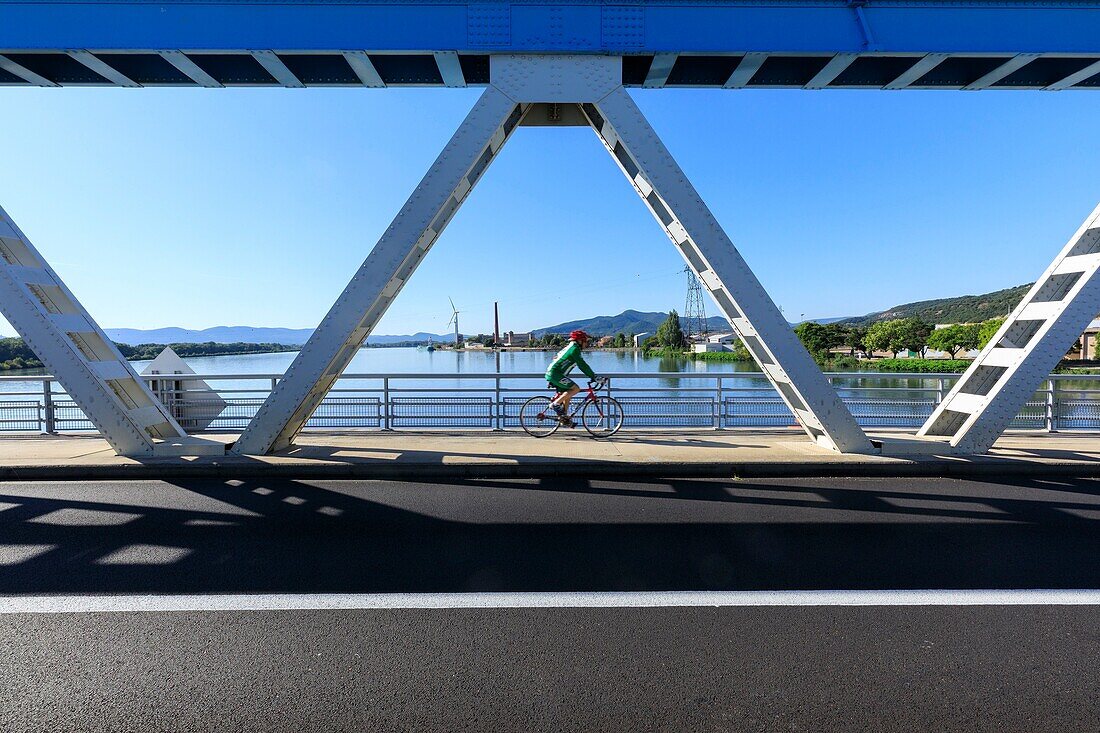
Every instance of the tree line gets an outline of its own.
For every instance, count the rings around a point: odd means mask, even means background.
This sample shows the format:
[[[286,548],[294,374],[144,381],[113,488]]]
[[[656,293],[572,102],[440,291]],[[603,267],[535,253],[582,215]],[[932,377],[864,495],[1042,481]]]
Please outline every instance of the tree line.
[[[961,352],[983,348],[1004,322],[1003,317],[972,324],[953,324],[938,329],[918,316],[877,322],[865,326],[848,323],[829,323],[804,322],[794,328],[796,335],[815,359],[824,362],[831,360],[835,351],[846,348],[849,356],[854,357],[857,353],[889,352],[895,358],[900,351],[917,352],[923,357],[929,349],[950,354],[953,360]],[[640,346],[647,351],[670,353],[684,351],[689,345],[676,310],[671,310],[653,335],[648,336]],[[531,337],[530,347],[561,348],[569,339],[565,334],[548,333]],[[627,348],[633,345],[633,334],[618,333],[607,346],[613,348]],[[731,346],[731,358],[748,360],[752,358],[739,340]]]
[[[1001,317],[974,324],[953,324],[938,329],[932,324],[916,317],[876,322],[866,326],[848,323],[819,324],[815,322],[804,322],[794,328],[797,337],[818,362],[831,361],[835,351],[846,348],[850,357],[856,356],[856,351],[870,355],[875,352],[889,352],[893,358],[901,351],[910,351],[925,356],[928,349],[948,353],[953,360],[961,352],[983,348],[991,339],[1005,320]],[[642,346],[647,349],[668,352],[683,349],[688,346],[677,312],[673,309],[655,334],[646,339]],[[732,358],[748,360],[752,358],[739,340],[732,348]]]
[[[974,324],[954,324],[937,329],[932,324],[916,317],[876,322],[866,326],[846,323],[821,324],[814,322],[803,322],[793,329],[805,348],[819,361],[829,361],[835,350],[847,348],[849,357],[859,353],[888,352],[895,358],[900,351],[918,352],[923,358],[928,349],[949,353],[953,359],[961,352],[983,348],[995,334],[1005,320],[998,318]],[[687,344],[677,312],[672,310],[655,335],[648,338],[642,346],[648,349],[672,350],[684,348]],[[751,358],[742,343],[738,342],[733,349],[735,353],[742,353],[746,359]]]
[[[867,326],[840,323],[826,324],[805,321],[794,328],[795,332],[810,353],[820,360],[827,359],[833,350],[847,346],[851,357],[859,350],[868,354],[885,351],[896,357],[900,351],[918,352],[923,357],[928,349],[949,353],[953,359],[961,352],[983,348],[992,338],[1005,320],[998,318],[974,324],[952,324],[939,329],[917,317],[876,322]]]
[[[21,338],[0,338],[0,369],[10,369],[37,368],[42,366],[41,362],[31,349],[25,344]]]
[[[179,356],[183,357],[282,352],[299,350],[299,346],[271,343],[247,343],[243,342],[225,343],[206,342],[202,343],[178,343],[169,345]],[[24,342],[20,337],[0,338],[0,369],[6,370],[44,367],[37,356]],[[125,359],[133,361],[152,360],[166,347],[162,344],[149,344],[131,345],[116,343],[117,347]]]

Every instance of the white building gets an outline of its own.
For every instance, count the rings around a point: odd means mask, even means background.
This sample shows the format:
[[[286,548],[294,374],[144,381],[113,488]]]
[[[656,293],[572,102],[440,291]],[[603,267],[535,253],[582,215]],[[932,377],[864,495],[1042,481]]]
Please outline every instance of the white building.
[[[732,351],[735,345],[739,342],[739,338],[736,333],[718,333],[716,334],[709,334],[706,342],[692,344],[693,353]]]

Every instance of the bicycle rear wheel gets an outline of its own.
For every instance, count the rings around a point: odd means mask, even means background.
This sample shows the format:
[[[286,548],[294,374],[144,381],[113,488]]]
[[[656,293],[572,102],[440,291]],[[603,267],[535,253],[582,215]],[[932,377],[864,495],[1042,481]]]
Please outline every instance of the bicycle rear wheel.
[[[622,426],[625,416],[622,406],[616,399],[605,396],[601,396],[587,402],[583,407],[581,414],[582,423],[584,427],[593,437],[606,438],[615,434]]]
[[[521,407],[519,415],[520,424],[524,431],[535,437],[546,437],[552,434],[560,428],[561,424],[551,405],[551,400],[544,396],[537,396],[529,399]]]

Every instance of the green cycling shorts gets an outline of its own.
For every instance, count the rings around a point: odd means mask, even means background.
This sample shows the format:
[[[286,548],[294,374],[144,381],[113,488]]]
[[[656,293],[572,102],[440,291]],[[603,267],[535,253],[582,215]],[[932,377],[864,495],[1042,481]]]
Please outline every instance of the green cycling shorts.
[[[562,392],[568,391],[576,386],[575,382],[568,377],[556,375],[548,372],[544,377],[550,386]]]

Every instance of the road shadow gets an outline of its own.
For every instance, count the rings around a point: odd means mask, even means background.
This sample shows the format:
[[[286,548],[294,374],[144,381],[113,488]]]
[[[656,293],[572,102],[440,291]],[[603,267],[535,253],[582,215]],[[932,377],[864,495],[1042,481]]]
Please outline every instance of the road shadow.
[[[604,482],[562,478],[537,481],[494,480],[407,484],[382,482],[319,482],[287,480],[146,482],[108,493],[77,485],[0,486],[0,593],[172,593],[840,589],[946,588],[1100,588],[1100,483],[1088,480],[1004,479],[980,482],[929,480],[829,480]]]

